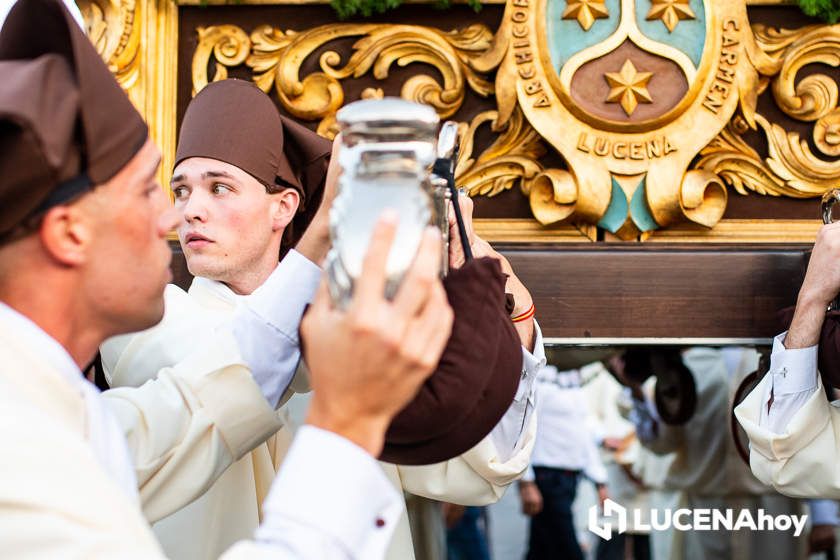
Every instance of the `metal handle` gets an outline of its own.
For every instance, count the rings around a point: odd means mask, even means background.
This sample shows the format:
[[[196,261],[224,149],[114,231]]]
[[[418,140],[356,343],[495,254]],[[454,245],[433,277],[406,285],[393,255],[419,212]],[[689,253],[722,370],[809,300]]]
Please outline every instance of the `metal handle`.
[[[824,224],[830,224],[834,222],[833,217],[833,208],[840,200],[840,189],[833,189],[824,193],[821,202],[821,211]],[[836,310],[840,309],[840,295],[838,295],[832,302],[829,307],[829,310]]]
[[[456,220],[463,251],[466,260],[472,260],[473,257],[463,218],[461,214],[457,190],[455,184],[455,168],[459,154],[460,142],[457,123],[448,120],[442,126],[438,139],[437,159],[433,167],[433,175],[446,181]]]
[[[442,126],[438,136],[437,151],[437,158],[443,158],[452,160],[456,158],[459,145],[458,123],[452,121],[445,121]]]
[[[832,214],[834,205],[840,202],[840,189],[832,189],[823,194],[821,204],[822,217],[824,224],[829,224],[834,222]]]

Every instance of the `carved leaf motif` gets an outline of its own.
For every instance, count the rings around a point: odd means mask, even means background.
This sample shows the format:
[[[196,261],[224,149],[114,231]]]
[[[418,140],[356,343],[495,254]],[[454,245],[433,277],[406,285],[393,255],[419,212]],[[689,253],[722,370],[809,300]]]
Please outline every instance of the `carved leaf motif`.
[[[753,24],[751,27],[757,43],[761,50],[772,59],[781,62],[787,48],[793,43],[805,32],[817,26],[813,26],[796,29],[788,29],[771,27],[764,24]]]
[[[815,157],[805,142],[800,139],[798,134],[786,131],[777,125],[769,123],[762,115],[756,115],[757,122],[767,137],[769,156],[764,162],[757,152],[744,141],[741,135],[746,128],[743,123],[736,120],[729,124],[714,141],[701,151],[701,157],[693,167],[710,171],[718,175],[740,194],[745,195],[750,191],[762,195],[808,198],[818,196],[828,189],[840,182],[840,162],[829,162]]]
[[[478,56],[482,55],[492,47],[494,36],[487,26],[480,24],[471,24],[463,29],[450,31],[444,34],[447,40],[459,53],[463,53],[464,59],[466,62],[473,56]]]
[[[200,91],[211,81],[220,81],[227,78],[227,67],[232,67],[244,63],[251,48],[251,41],[245,32],[236,25],[218,25],[220,26],[198,27],[198,45],[194,54],[192,64],[193,95]],[[211,80],[207,72],[211,57],[215,59],[214,74]]]
[[[254,82],[264,91],[268,94],[274,81],[274,70],[283,54],[284,50],[291,42],[296,34],[294,31],[283,32],[268,25],[262,25],[251,33],[252,50],[245,63],[254,71]]]
[[[540,136],[525,119],[520,109],[516,108],[506,126],[494,142],[474,160],[473,155],[475,136],[478,128],[486,124],[494,125],[498,115],[498,111],[485,111],[476,116],[470,124],[462,144],[461,156],[456,167],[456,176],[459,186],[466,188],[471,196],[481,195],[491,197],[511,188],[518,184],[523,193],[528,195],[530,183],[543,169],[538,160],[547,151]]]
[[[838,101],[838,86],[833,78],[824,74],[813,74],[797,81],[797,75],[802,68],[810,64],[821,64],[840,67],[840,25],[813,25],[794,30],[769,28],[763,25],[757,24],[752,27],[756,44],[764,56],[764,65],[756,64],[756,55],[750,57],[760,73],[773,76],[772,85],[773,95],[780,108],[791,117],[805,121],[816,121],[836,108]]]
[[[706,147],[700,152],[701,157],[693,167],[710,171],[720,176],[727,184],[731,186],[740,194],[745,195],[752,191],[758,194],[778,196],[781,183],[774,180],[772,176],[764,170],[763,163],[757,152],[742,139],[741,135],[746,129],[743,122],[735,120],[729,123],[725,129]]]
[[[350,77],[358,78],[370,71],[378,79],[387,79],[391,65],[405,66],[417,62],[433,66],[439,71],[443,79],[443,85],[427,74],[415,75],[404,83],[400,95],[406,99],[430,104],[435,107],[442,118],[450,117],[463,103],[465,90],[464,79],[476,93],[486,96],[493,92],[493,85],[470,68],[467,62],[473,55],[490,46],[490,31],[483,25],[473,25],[462,31],[443,33],[433,29],[402,25],[380,25],[371,29],[353,45],[353,53],[344,67],[337,67],[339,61],[337,56],[322,57],[321,66],[325,74],[338,80]]]
[[[814,130],[814,141],[817,147],[825,154],[831,156],[840,156],[840,108],[837,108],[821,118],[816,124]]]
[[[827,188],[837,186],[840,182],[840,161],[827,161],[817,158],[811,151],[806,141],[800,139],[798,133],[787,131],[777,124],[772,124],[762,117],[758,116],[759,123],[767,136],[769,155],[766,161],[771,170],[796,192],[799,198],[821,195]]]

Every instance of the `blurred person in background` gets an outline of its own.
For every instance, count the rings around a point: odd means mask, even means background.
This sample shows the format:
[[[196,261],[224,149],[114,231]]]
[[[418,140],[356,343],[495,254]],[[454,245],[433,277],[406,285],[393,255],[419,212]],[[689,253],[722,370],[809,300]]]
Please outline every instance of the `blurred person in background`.
[[[645,360],[632,358],[630,353],[610,361],[612,370],[629,385],[633,398],[633,410],[631,414],[640,442],[650,454],[640,456],[639,471],[646,483],[658,490],[651,505],[657,509],[676,508],[765,511],[769,515],[800,515],[802,506],[798,501],[782,496],[756,479],[737,454],[734,441],[727,428],[735,391],[742,379],[758,367],[759,355],[754,349],[736,347],[718,348],[693,347],[683,350],[652,347],[633,351],[666,356],[665,363],[680,376],[690,375],[696,389],[696,409],[683,424],[669,424],[662,421],[653,393],[661,378],[648,378],[652,372],[630,371],[626,364],[645,364]],[[791,531],[676,531],[672,528],[666,531],[653,531],[651,535],[654,558],[662,558],[659,551],[667,551],[668,558],[692,560],[715,558],[748,559],[757,557],[778,558],[802,558],[805,553],[804,539],[796,539]],[[645,390],[638,381],[648,379]],[[656,497],[663,498],[658,504]]]
[[[596,484],[601,504],[606,498],[607,473],[598,452],[596,438],[587,425],[588,410],[586,397],[581,387],[581,370],[558,371],[555,366],[546,366],[537,375],[536,388],[538,429],[531,465],[519,485],[522,512],[531,517],[527,560],[545,560],[563,558],[583,560],[584,556],[577,537],[572,510],[580,479],[584,476]]]

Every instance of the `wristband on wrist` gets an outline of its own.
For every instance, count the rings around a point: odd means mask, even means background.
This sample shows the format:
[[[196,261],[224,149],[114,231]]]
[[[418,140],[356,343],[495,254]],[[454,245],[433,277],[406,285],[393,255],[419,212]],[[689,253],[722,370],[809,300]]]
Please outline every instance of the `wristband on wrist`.
[[[511,322],[516,323],[521,322],[532,318],[535,314],[535,305],[532,303],[530,307],[523,313],[511,318]]]

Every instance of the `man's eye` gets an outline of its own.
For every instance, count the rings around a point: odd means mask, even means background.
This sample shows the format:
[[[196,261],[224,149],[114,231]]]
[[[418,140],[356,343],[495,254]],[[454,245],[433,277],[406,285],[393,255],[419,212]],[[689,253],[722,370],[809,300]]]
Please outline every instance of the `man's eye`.
[[[225,185],[218,183],[213,185],[213,193],[217,195],[225,194],[231,191],[231,189]]]
[[[172,191],[175,198],[178,199],[184,198],[187,194],[187,189],[184,187],[182,187],[178,186],[180,187],[175,187]]]

